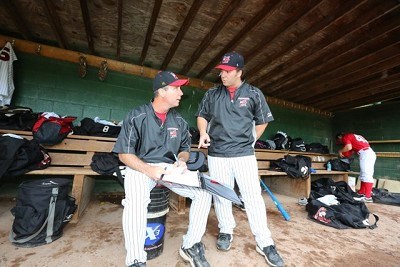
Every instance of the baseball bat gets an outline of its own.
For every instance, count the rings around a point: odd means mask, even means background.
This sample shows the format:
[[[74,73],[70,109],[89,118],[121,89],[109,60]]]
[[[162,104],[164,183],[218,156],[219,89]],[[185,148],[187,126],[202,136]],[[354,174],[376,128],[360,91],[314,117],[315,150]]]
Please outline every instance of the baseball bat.
[[[270,190],[264,182],[260,179],[260,182],[265,191],[268,193],[271,198],[278,209],[279,210],[286,221],[290,221],[290,216],[287,212],[283,207],[282,205],[275,196]]]

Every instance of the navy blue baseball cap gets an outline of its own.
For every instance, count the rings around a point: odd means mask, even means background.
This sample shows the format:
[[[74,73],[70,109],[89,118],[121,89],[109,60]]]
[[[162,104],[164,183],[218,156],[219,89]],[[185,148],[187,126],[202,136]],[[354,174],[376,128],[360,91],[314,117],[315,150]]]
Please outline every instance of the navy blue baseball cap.
[[[218,64],[215,68],[223,70],[229,71],[237,69],[243,69],[244,65],[244,61],[243,56],[236,52],[229,52],[224,55],[219,65]]]
[[[169,85],[171,86],[175,86],[179,87],[180,86],[186,85],[190,82],[189,81],[188,79],[179,79],[173,72],[167,71],[160,71],[155,77],[153,81],[153,91],[155,91],[161,88]]]

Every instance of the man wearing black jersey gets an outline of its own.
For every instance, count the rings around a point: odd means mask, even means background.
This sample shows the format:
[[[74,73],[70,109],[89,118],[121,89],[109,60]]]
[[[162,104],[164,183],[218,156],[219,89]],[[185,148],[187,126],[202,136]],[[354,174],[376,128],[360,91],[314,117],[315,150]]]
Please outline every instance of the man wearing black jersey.
[[[118,153],[121,161],[127,166],[127,170],[124,183],[125,191],[125,197],[122,201],[124,208],[122,221],[125,241],[125,247],[127,252],[126,261],[126,266],[146,266],[146,253],[144,249],[146,234],[147,206],[150,202],[150,192],[164,174],[168,174],[168,169],[178,166],[185,167],[188,159],[191,145],[187,122],[182,117],[174,108],[179,105],[183,93],[180,87],[187,84],[188,80],[178,78],[173,72],[163,71],[157,74],[153,82],[154,98],[151,102],[133,109],[127,116],[123,123],[118,139],[112,152]],[[176,184],[164,184],[179,195],[191,198],[192,202],[189,217],[189,224],[187,233],[183,237],[183,243],[179,251],[183,259],[190,263],[192,267],[208,267],[209,265],[204,255],[204,246],[201,241],[205,231],[211,203],[211,195],[202,189]],[[171,152],[178,156],[176,161],[167,156]]]
[[[199,147],[208,148],[208,160],[210,176],[219,182],[233,188],[236,181],[245,205],[250,227],[257,243],[256,248],[257,252],[264,256],[270,266],[284,266],[283,261],[276,249],[267,222],[265,204],[262,197],[254,148],[255,142],[262,134],[273,117],[262,92],[257,88],[248,84],[242,80],[244,61],[243,57],[235,51],[224,55],[220,63],[216,68],[220,70],[222,84],[208,90],[201,101],[197,114],[197,124],[200,134]],[[236,225],[232,212],[232,203],[222,198],[214,196],[214,207],[218,219],[220,232],[217,239],[217,249],[224,251],[229,250],[233,239],[233,230]]]

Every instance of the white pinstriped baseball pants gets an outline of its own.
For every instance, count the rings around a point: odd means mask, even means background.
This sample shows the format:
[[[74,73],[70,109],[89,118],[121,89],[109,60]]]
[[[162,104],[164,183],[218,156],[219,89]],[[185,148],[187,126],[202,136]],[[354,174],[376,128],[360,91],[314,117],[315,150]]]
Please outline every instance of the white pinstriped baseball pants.
[[[366,150],[361,150],[357,153],[359,154],[360,172],[359,177],[361,181],[369,183],[373,183],[374,166],[376,161],[376,155],[374,151],[370,148]]]
[[[252,232],[258,245],[262,248],[274,244],[267,223],[266,207],[263,199],[261,193],[262,192],[258,176],[258,169],[255,155],[251,156],[225,158],[208,156],[209,171],[211,178],[228,186],[233,189],[235,179],[238,186],[244,203],[250,226]],[[232,212],[232,203],[224,198],[213,196],[215,210],[219,223],[220,233],[224,233],[233,234],[233,230],[236,225]]]
[[[147,207],[150,202],[150,191],[155,187],[156,182],[140,172],[127,167],[124,184],[125,190],[125,199],[121,200],[124,207],[122,219],[125,243],[127,253],[125,262],[127,266],[133,264],[135,260],[142,262],[146,262],[147,254],[144,249],[144,245],[146,236],[147,216]],[[183,248],[189,248],[201,241],[206,229],[207,220],[211,205],[211,195],[207,192],[201,189],[192,187],[178,185],[172,186],[166,186],[176,193],[182,196],[191,198],[192,200],[189,216],[189,224],[187,233],[183,237]],[[167,166],[168,164],[163,163],[156,165]]]

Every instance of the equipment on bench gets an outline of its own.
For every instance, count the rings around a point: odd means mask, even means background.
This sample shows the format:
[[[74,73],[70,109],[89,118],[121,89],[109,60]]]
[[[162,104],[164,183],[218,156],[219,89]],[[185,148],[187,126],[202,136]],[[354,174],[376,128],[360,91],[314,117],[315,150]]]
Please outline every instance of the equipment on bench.
[[[123,188],[124,188],[124,176],[121,172],[125,170],[126,167],[123,164],[123,163],[119,161],[118,157],[115,153],[109,152],[95,152],[92,158],[92,162],[91,162],[90,166],[92,170],[100,174],[105,175],[116,176],[118,181]]]
[[[286,172],[290,177],[295,178],[308,179],[310,174],[311,162],[311,158],[306,156],[298,155],[295,156],[285,155],[284,158],[279,159],[271,162],[271,169],[276,170],[278,170]]]
[[[40,144],[47,145],[53,145],[61,143],[64,138],[70,133],[72,132],[73,125],[72,122],[77,118],[72,116],[66,117],[61,117],[56,114],[52,112],[45,112],[41,114],[41,115],[34,125],[32,131],[34,140],[38,140]]]
[[[335,158],[328,160],[328,161],[325,165],[324,163],[325,168],[329,162],[331,165],[331,170],[338,171],[350,171],[350,166],[354,159],[355,158]]]
[[[0,137],[0,181],[2,177],[15,177],[26,173],[33,170],[44,169],[50,165],[51,159],[47,151],[35,140],[28,140],[18,135],[12,134],[5,134]]]

